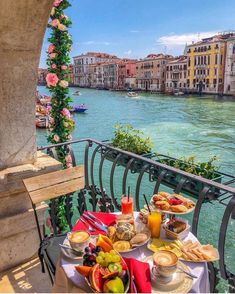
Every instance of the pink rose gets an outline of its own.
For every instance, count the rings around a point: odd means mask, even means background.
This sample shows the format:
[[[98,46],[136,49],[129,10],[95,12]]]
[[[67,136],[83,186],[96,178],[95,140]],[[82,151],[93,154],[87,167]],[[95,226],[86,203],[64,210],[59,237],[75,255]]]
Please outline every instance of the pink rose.
[[[57,68],[56,64],[52,64],[51,67],[52,69],[56,69]]]
[[[62,109],[61,114],[68,118],[72,117],[71,116],[70,112],[67,108],[63,108],[63,111]]]
[[[66,163],[66,167],[68,168],[72,168],[73,167],[72,163]]]
[[[68,67],[66,65],[62,65],[61,68],[63,70],[67,70]]]
[[[48,53],[52,53],[54,51],[55,47],[55,45],[51,44],[50,44],[48,48]]]
[[[53,19],[51,23],[51,26],[54,27],[58,27],[58,26],[60,23],[58,19]]]
[[[60,140],[60,138],[56,133],[53,137],[53,138],[55,142],[59,142]]]
[[[59,80],[56,74],[52,73],[48,73],[46,77],[47,86],[49,87],[51,86],[55,87],[57,84]]]
[[[72,159],[71,155],[67,155],[66,157],[65,155],[65,161],[68,163],[72,163]]]
[[[50,59],[54,59],[57,55],[57,53],[51,53],[50,55]]]
[[[67,137],[68,140],[72,140],[72,135],[70,133]]]
[[[54,7],[58,7],[63,0],[55,0],[53,4]]]

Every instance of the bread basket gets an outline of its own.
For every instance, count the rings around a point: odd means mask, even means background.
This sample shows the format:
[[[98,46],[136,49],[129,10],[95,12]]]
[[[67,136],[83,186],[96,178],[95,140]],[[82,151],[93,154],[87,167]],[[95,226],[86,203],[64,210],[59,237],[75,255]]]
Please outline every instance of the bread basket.
[[[163,225],[163,229],[165,230],[165,234],[167,238],[167,239],[174,240],[181,239],[181,240],[187,237],[188,234],[190,230],[190,224],[189,226],[188,221],[183,219],[178,218],[175,220],[183,222],[186,224],[186,228],[182,232],[178,233],[172,231],[168,229],[168,225],[167,223]]]

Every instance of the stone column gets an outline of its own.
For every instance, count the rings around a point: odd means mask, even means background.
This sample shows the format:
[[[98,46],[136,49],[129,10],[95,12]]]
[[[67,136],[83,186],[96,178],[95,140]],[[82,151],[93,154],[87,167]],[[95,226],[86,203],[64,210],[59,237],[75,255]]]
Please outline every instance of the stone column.
[[[6,167],[29,163],[33,163],[36,158],[35,100],[35,95],[37,80],[37,72],[43,39],[53,1],[54,0],[1,0],[0,19],[0,81],[0,170]]]

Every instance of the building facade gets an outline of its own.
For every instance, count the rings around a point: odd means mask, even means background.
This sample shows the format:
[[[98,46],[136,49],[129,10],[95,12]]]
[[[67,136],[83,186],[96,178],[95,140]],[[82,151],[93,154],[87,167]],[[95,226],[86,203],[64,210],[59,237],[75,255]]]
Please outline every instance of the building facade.
[[[103,73],[104,89],[113,89],[117,90],[118,88],[118,62],[108,62],[103,64]]]
[[[179,56],[168,62],[166,68],[166,86],[165,91],[171,93],[179,91],[184,92],[186,91],[187,85],[187,56]]]
[[[159,54],[151,54],[146,57],[146,58],[141,60],[136,63],[136,78],[137,88],[140,90],[149,91],[164,92],[165,90],[166,69],[166,65],[173,57],[169,55]]]
[[[235,37],[231,37],[227,42],[226,53],[225,67],[224,80],[224,94],[231,95],[235,95]]]
[[[69,64],[68,69],[69,72],[68,75],[69,86],[74,86],[74,66],[73,64]]]
[[[88,53],[73,57],[74,63],[74,83],[76,86],[85,87],[89,87],[89,65],[96,64],[96,63],[109,62],[117,59],[117,57],[116,56],[104,53],[90,52],[88,52]]]
[[[122,90],[127,89],[135,89],[136,87],[136,60],[127,59],[123,59],[118,65],[118,89]]]
[[[233,34],[230,33],[226,34],[221,34],[210,37],[211,38],[202,39],[202,41],[187,46],[188,67],[187,78],[187,83],[188,89],[194,92],[210,93],[217,94],[223,94],[224,88],[224,75],[225,69],[226,47],[227,46],[226,42]]]

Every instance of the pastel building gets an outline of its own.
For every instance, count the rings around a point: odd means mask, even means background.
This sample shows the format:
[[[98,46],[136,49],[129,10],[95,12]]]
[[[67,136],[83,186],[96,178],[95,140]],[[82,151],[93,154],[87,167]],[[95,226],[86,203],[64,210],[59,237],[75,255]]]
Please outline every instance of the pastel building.
[[[224,75],[226,54],[227,40],[235,34],[231,33],[223,33],[225,34],[220,34],[207,38],[203,39],[200,41],[187,46],[188,67],[187,78],[187,85],[188,89],[197,92],[218,94],[222,94],[224,90]]]
[[[114,60],[118,58],[117,57],[106,53],[88,52],[88,53],[73,57],[74,63],[74,84],[81,87],[89,87],[89,65],[99,63],[105,62],[109,62]]]
[[[231,95],[235,95],[235,37],[231,37],[231,38],[227,40],[226,53],[225,67],[224,78],[224,94]]]
[[[136,60],[127,59],[123,59],[122,61],[118,63],[118,89],[135,89],[136,87]]]
[[[103,64],[103,74],[104,88],[107,89],[118,89],[118,72],[119,62],[115,61],[117,62],[108,62]]]
[[[136,64],[136,80],[138,90],[151,91],[161,92],[165,91],[166,67],[167,64],[173,57],[169,55],[159,54],[150,54],[144,59],[139,60]]]
[[[168,92],[175,92],[180,91],[184,92],[186,90],[187,86],[187,56],[179,56],[168,62],[166,68],[166,86],[165,91]]]

